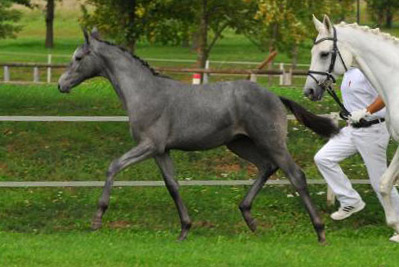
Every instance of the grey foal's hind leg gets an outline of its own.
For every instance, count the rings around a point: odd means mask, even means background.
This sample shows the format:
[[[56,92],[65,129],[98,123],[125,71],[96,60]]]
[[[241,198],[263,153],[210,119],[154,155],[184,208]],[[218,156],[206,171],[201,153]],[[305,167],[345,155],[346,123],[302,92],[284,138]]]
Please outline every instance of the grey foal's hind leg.
[[[274,167],[268,159],[260,154],[254,144],[249,138],[244,137],[228,144],[227,146],[232,152],[254,164],[259,169],[258,177],[249,190],[246,195],[242,202],[240,203],[239,207],[243,217],[250,230],[254,232],[256,229],[256,222],[251,213],[252,202],[256,196],[263,187],[267,180],[278,168]]]
[[[96,213],[93,219],[92,225],[92,229],[96,230],[100,228],[102,224],[102,218],[107,208],[108,208],[111,190],[115,175],[120,171],[130,165],[141,161],[153,156],[154,152],[154,146],[148,143],[142,143],[137,146],[129,151],[119,158],[113,161],[110,165],[107,172],[107,178],[104,186],[102,195],[99,200],[98,204],[98,208]]]
[[[191,220],[189,216],[186,208],[182,200],[178,191],[179,186],[177,182],[174,178],[174,172],[173,163],[168,153],[166,153],[155,157],[156,162],[159,167],[161,171],[167,188],[170,194],[174,201],[178,211],[181,223],[181,232],[178,240],[182,240],[186,239],[188,233],[191,226]]]
[[[299,194],[311,219],[313,225],[318,237],[320,243],[325,243],[325,237],[324,224],[321,218],[318,213],[316,208],[311,199],[307,187],[306,178],[304,173],[302,171],[296,164],[287,150],[280,151],[274,151],[273,155],[273,159],[276,163],[284,172],[288,177],[291,183]]]
[[[262,171],[259,171],[259,173],[258,177],[251,187],[244,199],[240,204],[239,207],[244,218],[247,224],[251,231],[255,232],[257,227],[255,219],[252,218],[251,211],[252,203],[254,199],[259,192],[261,190],[268,179],[278,168],[274,168],[271,164],[269,168]]]

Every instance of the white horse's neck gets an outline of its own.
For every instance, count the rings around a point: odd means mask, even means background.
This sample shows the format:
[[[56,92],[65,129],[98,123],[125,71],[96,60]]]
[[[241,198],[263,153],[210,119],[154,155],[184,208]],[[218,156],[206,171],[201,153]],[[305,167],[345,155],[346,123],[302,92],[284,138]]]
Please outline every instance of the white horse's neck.
[[[399,40],[393,37],[375,30],[372,30],[366,27],[362,27],[355,25],[343,25],[341,24],[336,26],[337,32],[337,37],[342,47],[350,49],[353,53],[355,62],[375,88],[383,99],[387,108],[387,118],[391,134],[395,139],[399,141],[399,114],[398,110],[399,104]]]
[[[355,25],[336,25],[338,40],[344,45],[351,49],[356,63],[379,93],[388,107],[399,104],[399,42],[392,37],[386,35],[366,28]]]

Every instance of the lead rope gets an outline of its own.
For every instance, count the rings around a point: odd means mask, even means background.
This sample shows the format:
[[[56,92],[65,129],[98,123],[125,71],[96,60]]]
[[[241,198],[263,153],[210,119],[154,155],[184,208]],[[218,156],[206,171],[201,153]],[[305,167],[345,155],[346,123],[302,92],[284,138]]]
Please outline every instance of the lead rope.
[[[339,106],[341,108],[341,112],[339,114],[342,119],[346,121],[350,118],[347,118],[350,116],[350,112],[348,111],[340,100],[335,91],[336,90],[333,90],[331,86],[328,86],[327,89],[327,91],[330,95],[335,101]]]

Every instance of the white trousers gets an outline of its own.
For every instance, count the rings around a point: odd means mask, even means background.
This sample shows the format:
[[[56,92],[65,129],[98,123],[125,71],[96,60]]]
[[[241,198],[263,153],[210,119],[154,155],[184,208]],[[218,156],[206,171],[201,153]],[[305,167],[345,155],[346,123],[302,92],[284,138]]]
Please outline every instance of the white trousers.
[[[336,196],[341,206],[356,205],[362,199],[357,191],[353,189],[351,182],[342,170],[338,163],[346,158],[359,152],[366,166],[372,188],[374,189],[381,204],[383,203],[379,188],[380,179],[387,167],[386,151],[390,136],[386,128],[385,123],[379,123],[367,128],[354,128],[350,126],[344,127],[339,134],[329,140],[317,153],[314,158],[316,164],[320,172]],[[394,187],[391,193],[392,199],[392,205],[398,217],[399,215],[399,196],[397,191]]]

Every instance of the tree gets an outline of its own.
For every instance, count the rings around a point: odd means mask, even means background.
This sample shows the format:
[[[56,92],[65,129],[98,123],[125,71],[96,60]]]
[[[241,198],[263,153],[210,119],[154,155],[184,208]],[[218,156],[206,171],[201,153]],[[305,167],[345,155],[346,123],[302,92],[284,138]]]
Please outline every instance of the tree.
[[[11,7],[13,3],[20,4],[30,7],[30,3],[29,0],[1,0],[0,3],[0,39],[5,38],[11,37],[15,37],[16,33],[21,30],[21,26],[14,24],[19,21],[21,14],[20,12],[15,10],[11,9]]]
[[[368,11],[371,15],[374,21],[381,25],[386,24],[384,25],[388,28],[392,28],[393,15],[398,11],[399,7],[399,0],[366,0],[367,4]],[[385,24],[384,22],[385,19]]]
[[[255,15],[256,9],[256,5],[254,1],[248,0],[172,0],[169,1],[163,1],[162,9],[164,12],[165,19],[157,22],[157,25],[164,25],[164,21],[167,20],[174,20],[179,27],[173,28],[173,31],[178,34],[179,40],[187,45],[190,39],[193,48],[197,53],[197,65],[203,68],[214,46],[223,36],[224,31],[229,28],[239,32],[249,24],[245,22]],[[168,40],[175,40],[173,36],[167,36]],[[159,40],[158,36],[154,36],[154,40]],[[165,31],[162,31],[162,34],[165,39]]]
[[[253,27],[246,27],[244,34],[255,44],[262,50],[270,50],[268,51],[279,50],[291,53],[294,65],[295,65],[299,46],[306,40],[315,35],[311,17],[313,13],[320,16],[323,14],[334,14],[333,18],[343,19],[347,13],[351,12],[353,8],[353,0],[342,0],[338,1],[328,0],[305,0],[301,1],[293,0],[257,0],[258,10],[254,18],[251,22]]]
[[[82,24],[87,27],[97,27],[99,31],[112,38],[117,42],[123,45],[132,52],[134,52],[136,43],[140,38],[145,36],[151,24],[156,21],[156,16],[162,11],[157,8],[161,1],[147,0],[87,0],[86,3],[94,7],[94,12],[89,12],[87,8],[82,5],[83,16],[81,19]]]
[[[256,11],[256,6],[253,1],[235,0],[198,0],[192,6],[194,12],[193,17],[196,18],[196,24],[199,25],[197,32],[198,36],[197,57],[197,63],[199,67],[205,67],[206,60],[207,60],[212,49],[219,39],[223,37],[223,32],[228,28],[235,30],[238,32],[242,31],[251,24],[246,22],[252,18]]]
[[[94,12],[89,12],[83,5],[82,9],[84,14],[82,20],[83,24],[87,26],[97,26],[101,32],[105,32],[109,36],[128,48],[133,52],[136,42],[141,38],[145,38],[151,42],[157,42],[188,45],[190,38],[193,43],[198,55],[197,59],[199,67],[204,67],[207,59],[216,42],[221,38],[224,30],[228,28],[237,29],[242,28],[241,23],[255,14],[256,6],[253,1],[243,0],[134,0],[87,0],[86,3],[94,6]],[[249,11],[253,13],[248,16]]]

